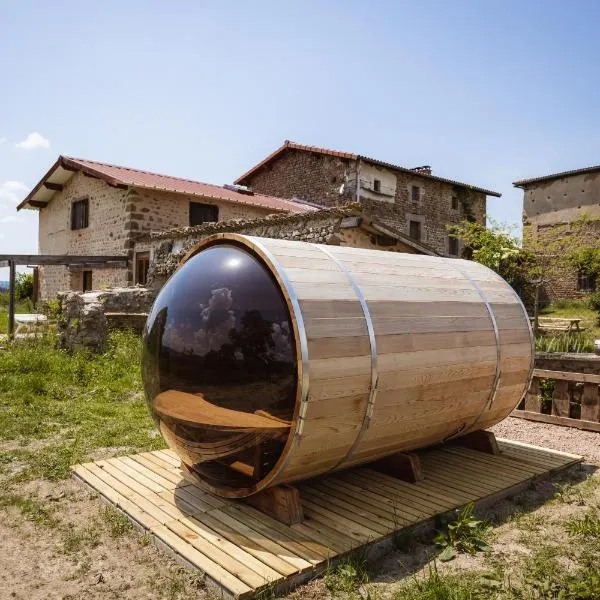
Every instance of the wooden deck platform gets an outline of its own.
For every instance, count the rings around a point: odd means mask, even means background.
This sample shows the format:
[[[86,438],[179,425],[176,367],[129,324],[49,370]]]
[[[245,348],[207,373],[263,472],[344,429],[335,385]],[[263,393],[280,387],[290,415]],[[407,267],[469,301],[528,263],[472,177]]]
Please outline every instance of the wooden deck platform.
[[[278,592],[295,586],[320,573],[330,561],[367,545],[369,552],[381,552],[392,547],[393,533],[405,528],[430,524],[434,516],[462,506],[472,501],[479,503],[493,502],[517,491],[536,478],[580,462],[582,457],[499,439],[501,454],[496,456],[454,446],[445,446],[419,452],[426,480],[418,483],[407,483],[367,468],[356,468],[299,484],[306,520],[301,524],[286,526],[240,501],[225,500],[204,492],[180,468],[179,459],[170,451],[154,451],[77,465],[72,468],[76,476],[125,513],[132,521],[151,534],[157,544],[175,553],[184,563],[205,573],[208,582],[214,584],[224,597],[249,598],[268,586]]]

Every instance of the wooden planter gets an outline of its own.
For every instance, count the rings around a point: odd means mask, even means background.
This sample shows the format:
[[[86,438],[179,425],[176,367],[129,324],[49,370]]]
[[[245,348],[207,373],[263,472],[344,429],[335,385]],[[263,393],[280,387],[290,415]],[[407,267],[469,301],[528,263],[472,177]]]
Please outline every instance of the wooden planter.
[[[223,496],[244,497],[275,484],[283,484],[372,461],[402,451],[429,446],[491,426],[506,417],[523,397],[533,369],[532,337],[526,312],[516,294],[501,277],[476,262],[252,237],[234,234],[219,234],[201,241],[189,254],[158,297],[149,320],[145,343],[151,355],[144,364],[149,404],[169,444],[206,488]],[[159,348],[161,331],[169,330],[168,315],[183,314],[174,291],[178,278],[192,285],[194,261],[200,263],[208,250],[217,262],[216,246],[234,247],[242,258],[228,259],[231,265],[249,255],[258,261],[282,296],[288,311],[295,364],[295,391],[289,416],[256,409],[262,398],[229,398],[211,411],[212,400],[201,386],[183,398],[161,370],[173,358]],[[226,442],[210,439],[221,454],[213,462],[215,474],[204,468],[207,444],[203,428],[209,420],[213,437],[216,427],[238,429],[227,433],[241,447],[254,435],[257,443],[229,456]],[[239,284],[242,278],[223,283],[225,275],[209,275],[220,294],[232,299],[230,312],[235,313],[235,294],[222,291]],[[260,452],[274,451],[273,440],[281,440],[276,459],[266,472],[261,472]],[[193,428],[194,394],[203,398],[199,404],[201,426]],[[238,410],[230,422],[224,410]],[[186,420],[186,427],[176,431],[180,419]],[[196,273],[199,281],[210,263]],[[229,468],[236,485],[226,477]],[[197,300],[206,307],[206,297]],[[206,338],[204,330],[195,337]]]
[[[600,432],[600,396],[599,392],[600,376],[600,357],[593,354],[537,353],[532,380],[526,396],[512,416],[538,421]],[[550,386],[544,385],[547,380],[551,382]]]

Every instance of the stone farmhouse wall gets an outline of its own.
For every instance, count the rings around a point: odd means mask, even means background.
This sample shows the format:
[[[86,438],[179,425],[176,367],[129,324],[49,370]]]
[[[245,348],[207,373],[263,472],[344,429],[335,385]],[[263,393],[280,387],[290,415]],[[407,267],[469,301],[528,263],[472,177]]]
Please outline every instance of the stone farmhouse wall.
[[[115,187],[101,180],[76,172],[60,192],[55,193],[47,207],[40,209],[39,226],[39,250],[41,254],[104,255],[128,256],[129,268],[99,267],[91,268],[93,290],[130,285],[134,282],[134,239],[141,232],[187,226],[189,222],[189,202],[198,202],[217,205],[219,209],[219,220],[262,217],[273,211],[263,207],[151,190]],[[40,298],[44,301],[55,297],[58,292],[70,290],[83,290],[83,270],[61,266],[47,266],[39,268]],[[87,197],[89,201],[89,224],[87,228],[71,231],[71,207],[73,202]]]
[[[234,232],[261,237],[375,249],[390,251],[416,253],[415,249],[401,242],[391,243],[389,239],[384,242],[360,228],[359,207],[353,206],[299,215],[271,215],[263,219],[252,221],[240,221],[236,223],[208,224],[193,228],[183,228],[178,230],[153,233],[141,236],[136,243],[136,252],[151,251],[151,260],[148,285],[154,288],[161,287],[176,268],[182,258],[193,246],[206,237],[220,232]]]
[[[581,299],[586,297],[590,291],[578,290],[578,273],[576,267],[563,260],[557,260],[553,265],[551,270],[547,272],[541,292],[541,301],[548,302],[560,299]],[[566,229],[564,223],[536,225],[526,224],[525,227],[529,229],[530,234],[537,237],[536,246],[541,247],[554,245],[556,241],[568,236],[568,226]],[[578,238],[581,242],[581,246],[600,248],[600,220],[592,219],[584,225],[579,226]],[[597,289],[600,289],[600,281],[597,281]]]
[[[397,229],[408,234],[410,220],[421,222],[422,242],[442,253],[448,253],[448,234],[446,226],[456,224],[465,219],[485,225],[486,207],[486,194],[429,178],[416,172],[410,173],[364,163],[359,164],[358,187],[356,162],[350,159],[318,154],[294,149],[290,149],[277,159],[243,181],[256,192],[275,195],[284,198],[297,198],[326,206],[339,206],[358,197],[366,215],[380,219]],[[419,186],[420,194],[417,202],[412,201],[412,185]],[[380,179],[381,187],[379,192],[374,189],[374,179]],[[458,200],[458,209],[452,209],[453,197]]]
[[[523,203],[524,209],[524,226],[529,229],[532,237],[545,240],[551,244],[566,235],[565,226],[585,216],[589,220],[580,235],[581,245],[600,248],[600,171],[573,175],[531,183],[525,186]],[[543,299],[547,301],[558,299],[578,299],[584,297],[589,293],[578,289],[578,274],[576,268],[566,265],[556,265],[544,286],[542,292]],[[527,236],[525,236],[525,247],[527,247]]]

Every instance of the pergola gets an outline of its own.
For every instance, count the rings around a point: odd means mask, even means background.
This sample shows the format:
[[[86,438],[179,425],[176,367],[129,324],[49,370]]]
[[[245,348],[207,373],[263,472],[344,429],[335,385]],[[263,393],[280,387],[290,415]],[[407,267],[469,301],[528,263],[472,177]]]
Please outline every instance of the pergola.
[[[127,256],[87,256],[65,255],[22,255],[18,254],[6,255],[0,254],[0,267],[9,267],[9,302],[8,325],[8,334],[10,339],[14,338],[15,324],[15,277],[17,265],[26,266],[66,266],[82,268],[101,265],[107,266],[128,267],[128,260]]]

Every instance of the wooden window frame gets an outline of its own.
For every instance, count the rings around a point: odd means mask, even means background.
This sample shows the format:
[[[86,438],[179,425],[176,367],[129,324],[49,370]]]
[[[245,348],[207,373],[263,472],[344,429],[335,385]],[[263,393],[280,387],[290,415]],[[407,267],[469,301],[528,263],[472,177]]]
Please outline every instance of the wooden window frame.
[[[457,238],[449,236],[448,239],[448,254],[451,256],[459,256],[460,250],[459,245],[459,241]]]
[[[195,226],[200,225],[204,223],[211,222],[218,222],[219,218],[219,206],[214,204],[190,201],[189,206],[189,226]],[[197,222],[193,222],[192,215],[193,217],[193,206],[201,207],[208,213],[213,213],[211,216],[216,218],[205,218]]]
[[[413,241],[421,242],[422,238],[422,225],[421,221],[415,220],[409,220],[409,235],[410,239],[415,240]],[[416,226],[417,232],[418,232],[418,236],[417,237],[413,236],[413,225]]]
[[[71,205],[71,230],[77,230],[89,228],[89,197],[85,197],[73,201]],[[80,214],[80,207],[82,207]]]
[[[593,292],[597,290],[596,279],[594,276],[586,275],[582,271],[578,271],[577,276],[577,290],[584,292]]]
[[[82,271],[82,290],[83,292],[92,291],[93,289],[93,271],[91,270],[86,270]],[[86,287],[87,279],[89,276],[89,288],[87,285]]]
[[[136,285],[147,286],[147,277],[149,268],[150,260],[150,254],[149,250],[144,252],[136,252],[135,257],[135,281]]]
[[[411,184],[411,201],[415,203],[419,203],[421,199],[421,188],[420,186]]]

